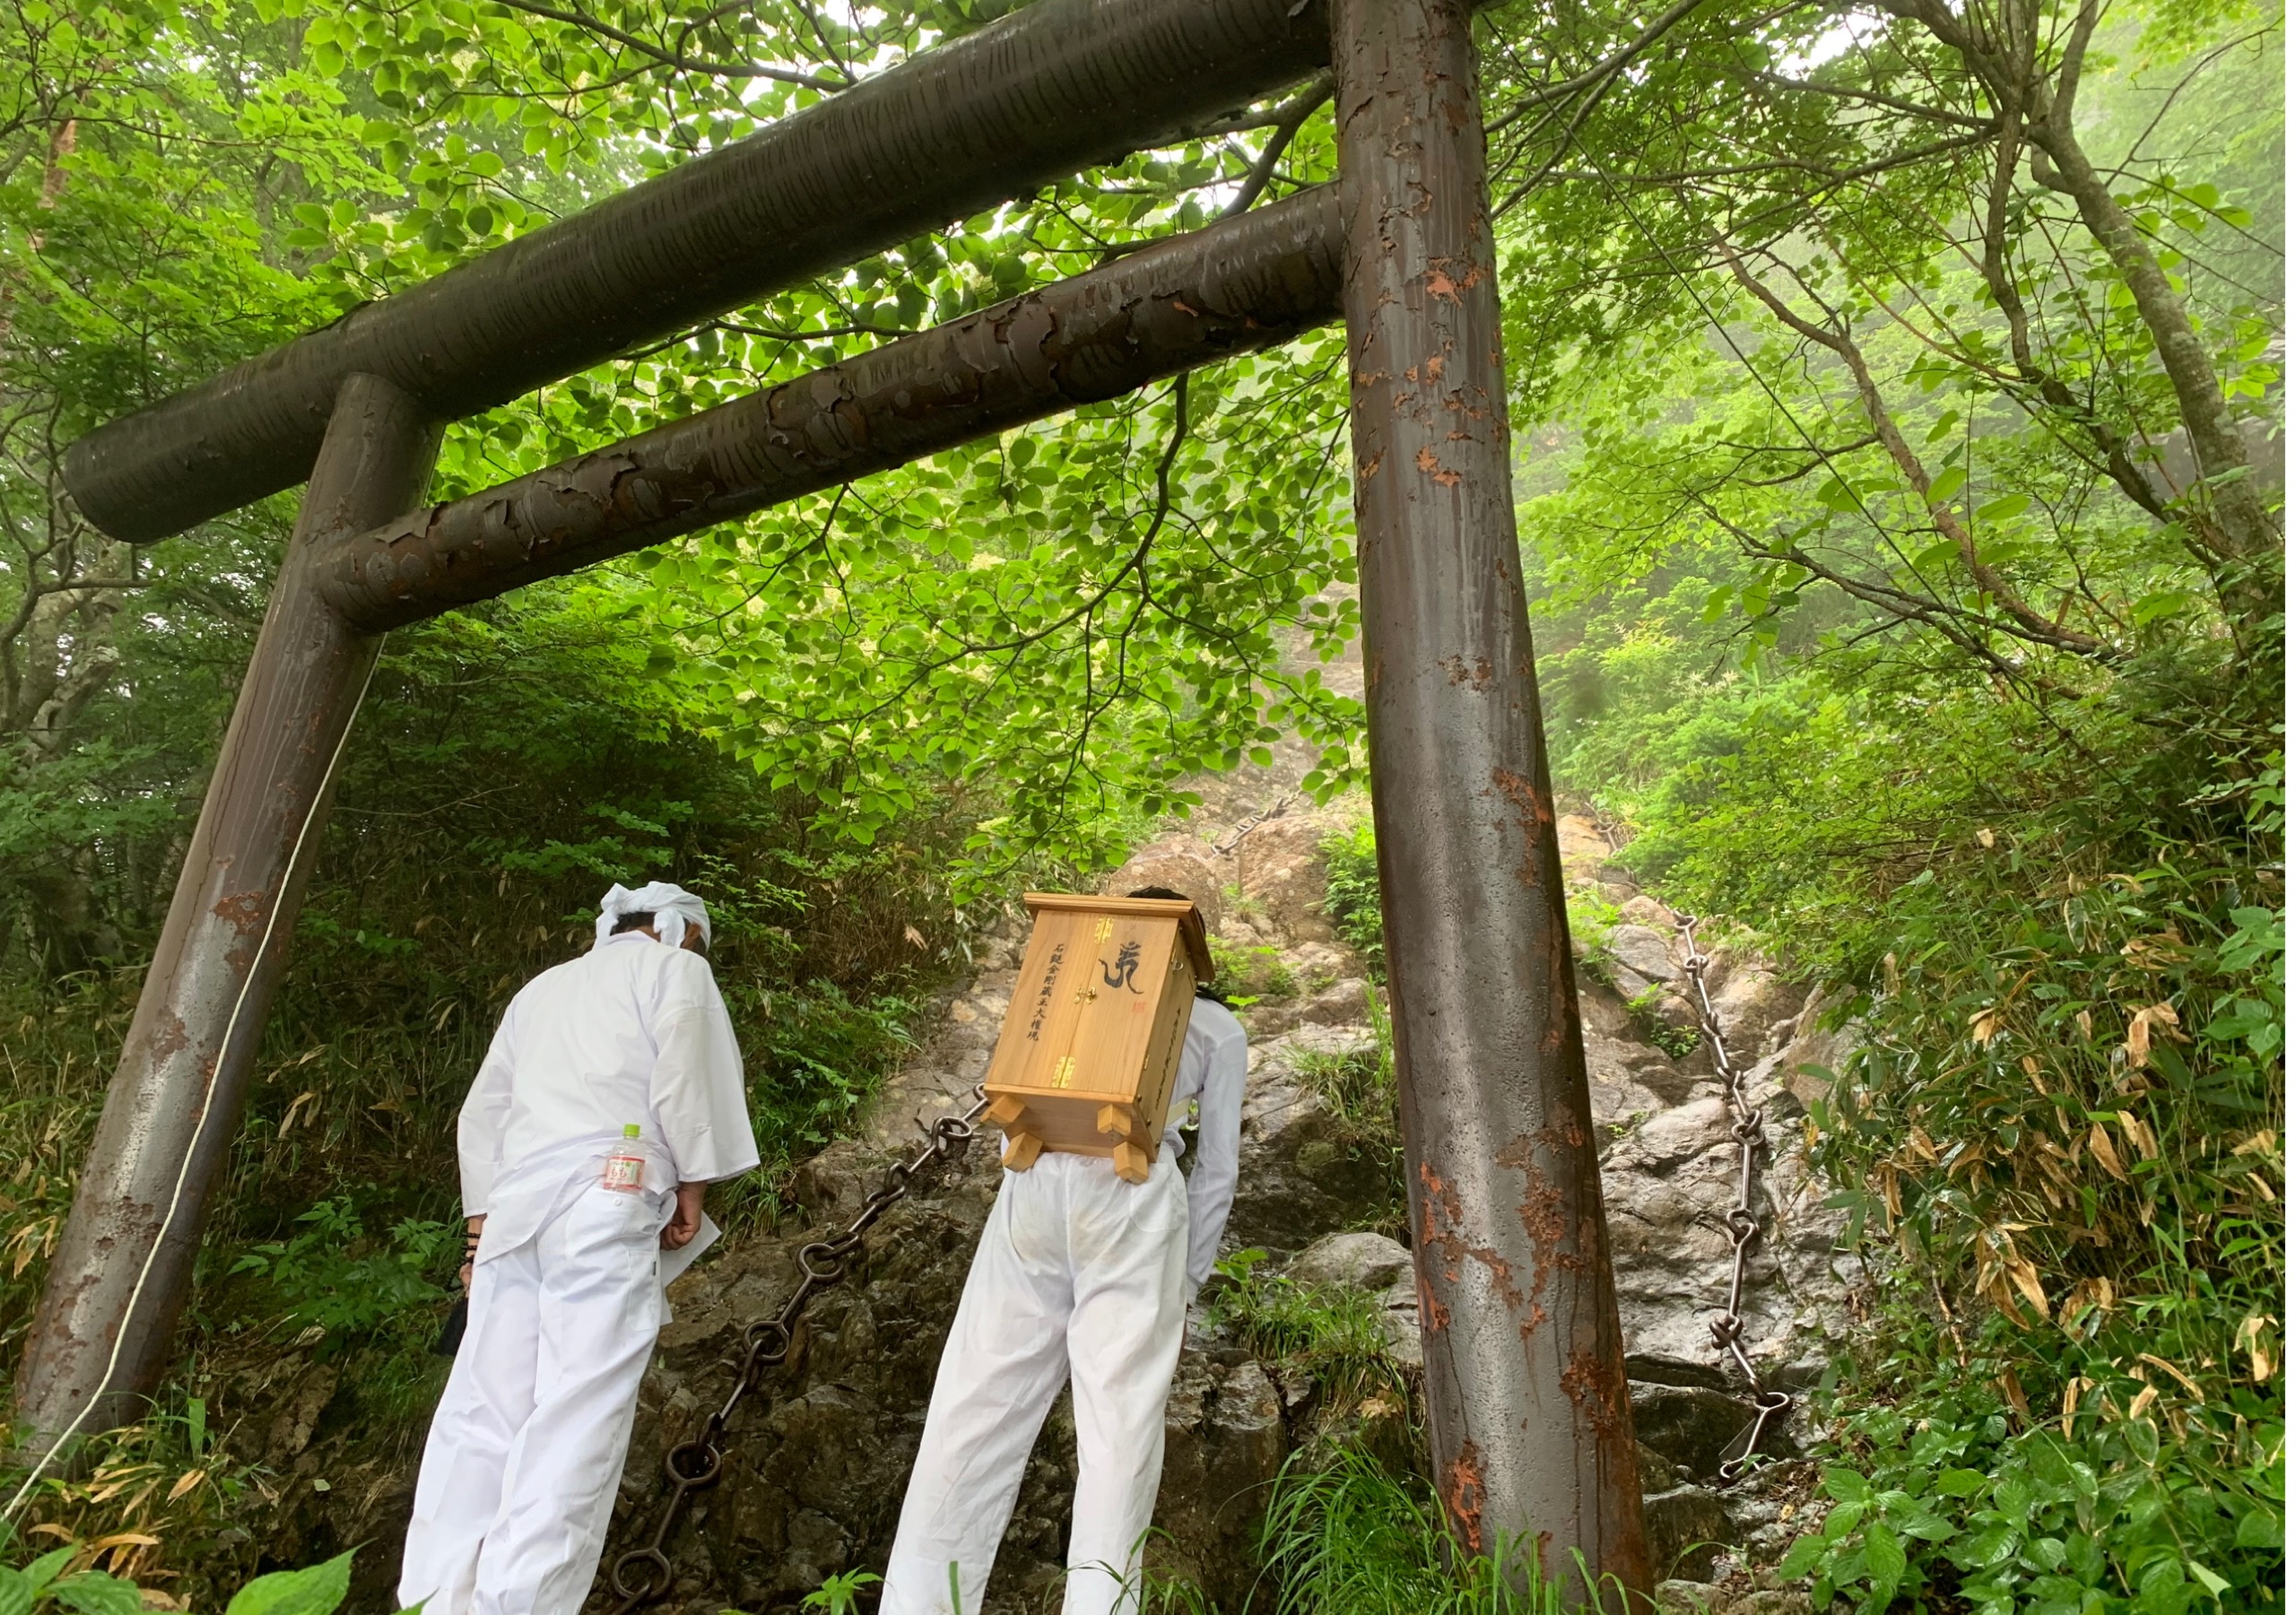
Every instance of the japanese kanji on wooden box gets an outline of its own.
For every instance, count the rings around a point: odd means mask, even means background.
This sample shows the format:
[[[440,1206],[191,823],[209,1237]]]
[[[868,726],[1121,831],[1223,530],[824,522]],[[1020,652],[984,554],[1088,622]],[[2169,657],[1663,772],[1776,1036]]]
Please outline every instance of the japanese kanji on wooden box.
[[[1027,1171],[1043,1150],[1110,1157],[1119,1176],[1134,1183],[1145,1180],[1160,1147],[1197,982],[1212,979],[1213,968],[1201,917],[1187,900],[1030,893],[1024,898],[1035,922],[1012,1003],[987,1073],[988,1118],[1006,1133],[1005,1166]]]

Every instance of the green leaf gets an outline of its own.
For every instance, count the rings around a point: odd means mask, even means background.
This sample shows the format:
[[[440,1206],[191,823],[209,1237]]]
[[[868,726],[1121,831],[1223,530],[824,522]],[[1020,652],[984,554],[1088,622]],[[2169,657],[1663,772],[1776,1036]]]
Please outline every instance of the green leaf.
[[[2191,1601],[2191,1590],[2179,1560],[2171,1555],[2161,1558],[2146,1567],[2139,1579],[2137,1604],[2148,1615],[2181,1615]]]
[[[48,1594],[59,1604],[82,1615],[139,1615],[143,1606],[140,1592],[135,1584],[101,1572],[91,1570],[64,1577],[48,1587]]]
[[[77,1551],[78,1544],[73,1543],[52,1550],[37,1558],[22,1568],[22,1572],[30,1580],[36,1595],[45,1591],[50,1582],[62,1572]]]
[[[1881,1603],[1885,1605],[1901,1584],[1908,1564],[1906,1550],[1895,1533],[1878,1521],[1869,1527],[1865,1541],[1863,1562]]]
[[[1796,1540],[1777,1568],[1777,1574],[1782,1577],[1799,1578],[1811,1574],[1831,1545],[1822,1536],[1809,1534]]]
[[[31,1577],[23,1571],[7,1567],[0,1567],[0,1615],[30,1615],[37,1596]]]
[[[1936,1478],[1933,1489],[1940,1496],[1957,1498],[1974,1496],[1985,1489],[1989,1479],[1983,1472],[1963,1467],[1944,1469]]]
[[[241,1588],[227,1607],[226,1615],[331,1615],[347,1595],[353,1550],[316,1566],[260,1576]]]
[[[2187,1559],[2184,1562],[2186,1570],[2208,1591],[2212,1596],[2219,1598],[2231,1588],[2231,1582],[2194,1560]]]
[[[1977,519],[1984,523],[2005,522],[2023,513],[2032,503],[2031,496],[2022,493],[2013,493],[1993,500],[1979,508],[1975,513]]]
[[[1929,502],[1934,505],[1950,500],[1965,484],[1968,479],[1966,470],[1958,464],[1947,467],[1932,481],[1928,495]]]

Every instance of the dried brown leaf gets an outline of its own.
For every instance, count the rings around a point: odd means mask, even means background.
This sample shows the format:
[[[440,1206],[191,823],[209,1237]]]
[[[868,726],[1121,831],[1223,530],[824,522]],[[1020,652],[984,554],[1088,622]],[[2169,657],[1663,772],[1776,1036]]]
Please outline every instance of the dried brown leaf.
[[[2068,1440],[2072,1437],[2074,1420],[2083,1394],[2093,1386],[2093,1382],[2081,1376],[2075,1376],[2066,1383],[2062,1401],[2060,1427],[2063,1436]]]
[[[2264,1384],[2271,1378],[2276,1368],[2271,1335],[2272,1321],[2266,1317],[2252,1315],[2244,1321],[2236,1335],[2236,1344],[2248,1355],[2251,1378],[2254,1383]]]

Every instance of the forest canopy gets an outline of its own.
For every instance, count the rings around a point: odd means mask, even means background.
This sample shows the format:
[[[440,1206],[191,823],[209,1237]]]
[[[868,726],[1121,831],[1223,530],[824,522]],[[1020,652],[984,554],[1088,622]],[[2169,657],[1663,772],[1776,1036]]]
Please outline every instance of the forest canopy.
[[[1653,889],[1757,934],[1867,1033],[1810,1124],[1874,1263],[1910,1279],[1836,1386],[1837,1511],[1793,1566],[1882,1610],[1901,1593],[2008,1611],[2260,1606],[2281,1586],[2283,274],[2281,13],[2255,0],[1996,0],[1553,6],[1509,0],[1479,13],[1523,537],[1557,783],[1614,825]],[[1319,677],[1356,630],[1342,338],[1331,330],[394,634],[360,725],[201,1305],[208,1353],[321,1211],[349,1248],[396,1261],[447,1216],[439,1125],[510,983],[562,951],[579,907],[640,863],[675,869],[728,910],[737,1009],[770,1048],[771,1134],[786,1163],[836,1134],[982,913],[1029,871],[1097,869],[1193,798],[1188,780],[1304,736],[1326,795],[1363,782],[1361,709]],[[994,21],[999,0],[882,7],[632,0],[13,0],[0,12],[0,968],[10,1020],[0,1359],[10,1367],[293,512],[286,494],[146,549],[106,539],[62,490],[59,455],[82,432]],[[1322,78],[463,421],[448,433],[434,496],[454,497],[813,369],[1334,176],[1328,80]]]

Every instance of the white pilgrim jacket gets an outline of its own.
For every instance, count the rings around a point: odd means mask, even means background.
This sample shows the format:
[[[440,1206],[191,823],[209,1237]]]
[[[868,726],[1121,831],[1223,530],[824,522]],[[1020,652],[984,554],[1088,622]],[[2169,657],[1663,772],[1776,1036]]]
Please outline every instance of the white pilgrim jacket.
[[[1180,1125],[1190,1100],[1197,1110],[1196,1160],[1187,1178],[1188,1236],[1186,1273],[1191,1297],[1213,1271],[1238,1182],[1241,1115],[1248,1070],[1248,1042],[1242,1024],[1225,1005],[1200,997],[1192,1005],[1163,1144],[1165,1157],[1178,1160],[1181,1150]]]
[[[522,1246],[598,1177],[606,1157],[623,1146],[625,1125],[638,1124],[648,1193],[663,1194],[682,1183],[718,1181],[751,1169],[761,1161],[748,1115],[741,1057],[728,1013],[705,958],[631,931],[606,939],[589,952],[545,971],[526,985],[509,1005],[459,1116],[458,1149],[465,1214],[487,1217],[478,1257],[483,1262]],[[666,1284],[716,1234],[706,1221],[702,1235],[662,1262]]]

